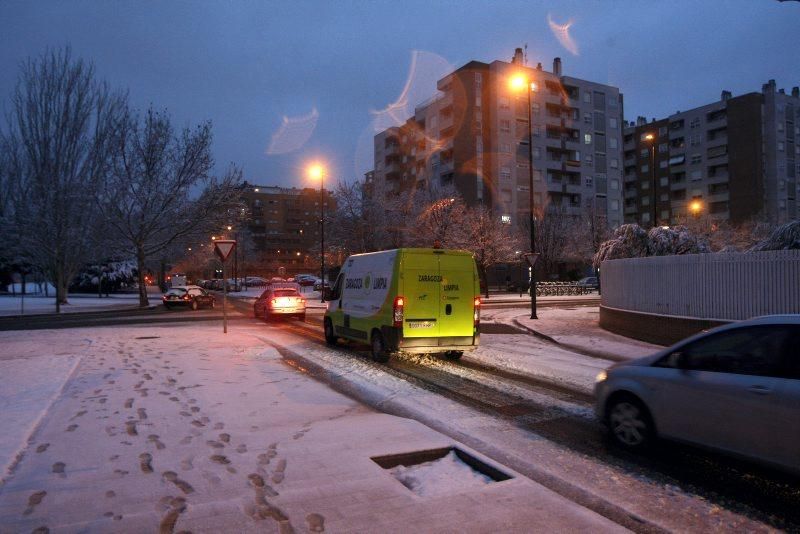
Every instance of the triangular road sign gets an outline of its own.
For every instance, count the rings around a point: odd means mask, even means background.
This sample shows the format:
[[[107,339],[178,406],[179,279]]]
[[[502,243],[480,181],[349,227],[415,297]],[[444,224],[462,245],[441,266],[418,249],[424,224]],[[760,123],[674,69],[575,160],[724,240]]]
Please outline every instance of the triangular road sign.
[[[236,245],[236,240],[215,240],[215,251],[223,262],[226,261],[232,251]]]

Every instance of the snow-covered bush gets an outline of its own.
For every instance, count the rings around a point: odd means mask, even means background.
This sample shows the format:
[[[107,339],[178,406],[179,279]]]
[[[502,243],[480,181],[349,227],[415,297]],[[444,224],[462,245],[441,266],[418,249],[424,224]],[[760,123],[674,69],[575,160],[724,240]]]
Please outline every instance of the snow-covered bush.
[[[748,250],[748,252],[766,251],[773,250],[781,250],[800,249],[800,220],[796,220],[777,227],[770,236],[758,243]]]
[[[656,227],[646,231],[636,224],[625,224],[617,228],[614,232],[614,237],[600,245],[598,252],[593,259],[594,266],[599,267],[602,261],[614,259],[682,254],[707,253],[711,251],[706,239],[695,236],[685,226],[677,226],[668,228]]]

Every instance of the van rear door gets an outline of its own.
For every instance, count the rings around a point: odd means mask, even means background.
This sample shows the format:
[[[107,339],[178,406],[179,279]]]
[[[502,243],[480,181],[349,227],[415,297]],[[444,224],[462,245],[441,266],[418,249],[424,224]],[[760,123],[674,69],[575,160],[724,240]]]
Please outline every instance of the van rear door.
[[[473,258],[469,255],[444,253],[439,255],[440,273],[442,277],[441,286],[441,295],[439,299],[439,335],[443,337],[468,337],[473,335],[474,327],[474,298],[478,293],[475,287],[475,271]]]
[[[441,278],[439,266],[439,255],[426,252],[405,251],[402,258],[403,287],[404,309],[403,337],[411,338],[418,337],[439,337],[439,309]]]

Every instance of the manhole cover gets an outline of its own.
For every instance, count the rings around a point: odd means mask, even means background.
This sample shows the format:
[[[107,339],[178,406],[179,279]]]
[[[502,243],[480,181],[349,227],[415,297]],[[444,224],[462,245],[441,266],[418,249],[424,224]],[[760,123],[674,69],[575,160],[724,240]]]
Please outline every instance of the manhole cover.
[[[134,338],[136,339],[157,339],[161,337],[159,336],[141,336],[139,337]]]

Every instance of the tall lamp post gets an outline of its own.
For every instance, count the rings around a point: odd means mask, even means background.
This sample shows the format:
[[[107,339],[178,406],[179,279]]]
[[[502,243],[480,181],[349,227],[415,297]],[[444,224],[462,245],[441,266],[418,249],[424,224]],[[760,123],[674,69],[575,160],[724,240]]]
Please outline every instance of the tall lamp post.
[[[529,204],[530,208],[529,215],[530,241],[531,253],[535,255],[534,197],[532,134],[531,92],[536,90],[536,84],[530,81],[528,77],[524,74],[519,74],[511,78],[511,88],[516,91],[524,90],[527,98],[528,136],[529,181]],[[531,283],[530,287],[531,303],[531,319],[538,319],[537,314],[536,287],[535,268],[531,263]]]
[[[653,191],[652,216],[652,227],[654,227],[658,224],[657,213],[657,189],[655,169],[655,135],[651,133],[647,133],[645,136],[645,140],[650,144],[650,161],[651,179]]]
[[[321,295],[320,302],[325,302],[325,266],[324,231],[324,179],[325,171],[324,167],[318,164],[314,164],[309,168],[309,173],[312,178],[320,180],[320,243],[321,247],[320,254],[321,266],[320,270],[321,276]]]

